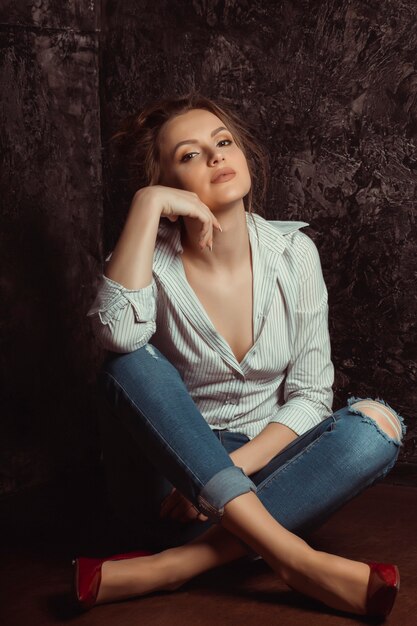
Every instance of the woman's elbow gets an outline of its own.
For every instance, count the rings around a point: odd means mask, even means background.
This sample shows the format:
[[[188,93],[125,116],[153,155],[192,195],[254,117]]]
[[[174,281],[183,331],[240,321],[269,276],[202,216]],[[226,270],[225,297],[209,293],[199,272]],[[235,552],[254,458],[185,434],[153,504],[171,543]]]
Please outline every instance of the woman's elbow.
[[[147,321],[149,322],[139,324],[130,333],[122,332],[118,332],[118,328],[111,328],[108,324],[95,327],[94,332],[96,339],[103,349],[118,353],[127,353],[132,352],[144,346],[150,339],[156,331],[156,321]]]

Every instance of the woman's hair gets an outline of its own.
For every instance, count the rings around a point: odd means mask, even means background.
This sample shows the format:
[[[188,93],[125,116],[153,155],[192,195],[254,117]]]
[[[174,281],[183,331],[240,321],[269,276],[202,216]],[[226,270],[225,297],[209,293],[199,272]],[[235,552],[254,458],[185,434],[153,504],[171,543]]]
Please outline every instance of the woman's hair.
[[[128,116],[122,120],[117,131],[109,140],[116,142],[118,155],[118,159],[123,160],[123,169],[127,176],[127,181],[133,192],[143,185],[144,178],[147,185],[158,184],[161,174],[159,143],[159,133],[165,122],[178,115],[193,109],[205,109],[217,116],[228,128],[232,134],[237,145],[243,152],[247,160],[252,182],[251,189],[245,198],[247,202],[247,210],[251,213],[253,209],[253,204],[255,199],[256,212],[263,213],[263,204],[266,196],[269,173],[269,163],[267,155],[257,140],[251,136],[256,134],[251,126],[243,124],[238,117],[227,105],[211,99],[196,91],[192,91],[186,94],[176,97],[164,98],[150,104],[140,111]]]

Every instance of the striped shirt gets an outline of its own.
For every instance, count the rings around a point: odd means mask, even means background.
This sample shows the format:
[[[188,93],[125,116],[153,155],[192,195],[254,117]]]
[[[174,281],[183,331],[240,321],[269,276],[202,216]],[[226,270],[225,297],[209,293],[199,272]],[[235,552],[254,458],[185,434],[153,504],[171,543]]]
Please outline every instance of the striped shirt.
[[[88,312],[96,338],[105,349],[120,353],[133,352],[148,342],[158,348],[178,370],[191,396],[210,427],[243,433],[251,440],[270,422],[282,423],[301,435],[330,415],[333,398],[332,386],[334,377],[328,328],[328,299],[318,251],[313,241],[298,229],[308,225],[304,222],[266,220],[258,214],[245,212],[252,255],[253,281],[253,315],[254,343],[239,364],[226,339],[217,331],[187,280],[181,257],[182,249],[179,223],[161,219],[158,229],[153,262],[152,283],[142,288],[131,291],[102,273],[96,298]]]

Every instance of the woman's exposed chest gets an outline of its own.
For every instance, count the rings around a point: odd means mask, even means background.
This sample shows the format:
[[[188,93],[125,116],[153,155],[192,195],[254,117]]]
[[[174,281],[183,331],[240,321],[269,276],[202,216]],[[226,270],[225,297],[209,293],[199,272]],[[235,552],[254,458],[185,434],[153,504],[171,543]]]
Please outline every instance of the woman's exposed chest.
[[[224,274],[220,275],[211,275],[206,272],[202,272],[193,266],[183,255],[182,260],[186,277],[189,284],[198,298],[213,325],[220,335],[226,340],[239,363],[241,362],[254,343],[253,312],[253,279],[251,265],[249,264],[233,276]]]

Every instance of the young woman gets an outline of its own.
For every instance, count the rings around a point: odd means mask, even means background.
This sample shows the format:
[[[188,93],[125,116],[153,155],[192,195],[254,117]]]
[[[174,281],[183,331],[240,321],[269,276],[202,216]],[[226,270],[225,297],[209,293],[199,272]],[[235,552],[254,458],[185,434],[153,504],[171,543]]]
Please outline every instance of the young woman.
[[[365,615],[389,615],[399,588],[399,572],[395,565],[352,560],[312,549],[301,535],[318,526],[336,510],[367,487],[384,478],[396,462],[406,428],[403,418],[381,400],[349,398],[348,405],[332,414],[333,367],[330,359],[327,296],[317,249],[311,239],[300,230],[306,223],[269,221],[252,211],[253,189],[265,170],[257,143],[231,110],[197,93],[163,100],[127,119],[118,135],[129,148],[133,170],[145,172],[149,183],[136,191],[120,238],[105,266],[96,299],[89,311],[97,338],[110,353],[99,375],[100,389],[112,414],[130,432],[138,448],[169,487],[169,493],[158,504],[161,515],[203,528],[190,542],[155,553],[136,552],[95,559],[81,557],[74,560],[74,585],[77,602],[83,608],[162,590],[173,590],[206,570],[243,557],[260,555],[284,582],[295,589],[334,608]]]

